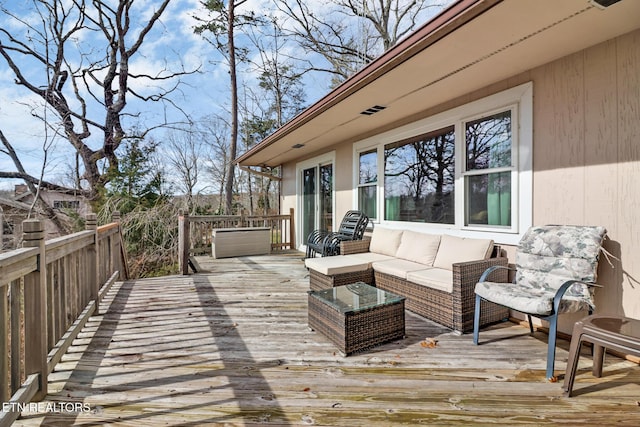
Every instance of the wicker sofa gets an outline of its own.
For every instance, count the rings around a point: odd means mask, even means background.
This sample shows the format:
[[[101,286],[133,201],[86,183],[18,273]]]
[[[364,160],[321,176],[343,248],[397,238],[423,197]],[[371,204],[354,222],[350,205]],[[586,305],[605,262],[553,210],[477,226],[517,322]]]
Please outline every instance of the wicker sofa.
[[[482,273],[489,267],[495,265],[508,265],[507,257],[491,257],[495,248],[492,240],[463,238],[447,235],[434,235],[414,231],[376,227],[370,237],[360,241],[342,242],[340,256],[305,259],[309,273],[311,290],[324,289],[360,281],[405,297],[405,308],[463,334],[472,331],[475,299],[474,288]],[[498,305],[483,302],[481,325],[492,323],[508,317],[508,310]],[[490,281],[507,282],[507,270],[498,268],[492,275]]]

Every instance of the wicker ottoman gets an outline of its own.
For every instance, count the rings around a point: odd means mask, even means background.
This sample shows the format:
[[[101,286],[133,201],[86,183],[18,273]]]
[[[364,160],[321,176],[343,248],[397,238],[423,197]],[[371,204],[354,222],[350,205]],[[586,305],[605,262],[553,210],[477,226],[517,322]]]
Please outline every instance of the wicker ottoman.
[[[311,329],[321,333],[337,346],[341,353],[345,356],[390,341],[405,337],[405,319],[404,298],[360,282],[323,290],[308,292],[308,324]]]

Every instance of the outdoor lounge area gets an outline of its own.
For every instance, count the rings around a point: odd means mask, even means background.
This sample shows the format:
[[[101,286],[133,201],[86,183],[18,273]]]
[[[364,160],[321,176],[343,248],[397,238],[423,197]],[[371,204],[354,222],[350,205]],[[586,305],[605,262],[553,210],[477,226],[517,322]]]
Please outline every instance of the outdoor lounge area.
[[[640,423],[640,371],[636,363],[606,354],[601,378],[593,377],[590,347],[583,345],[571,398],[563,396],[562,378],[569,352],[569,340],[559,338],[555,367],[559,380],[556,384],[545,379],[547,335],[539,331],[530,337],[528,327],[507,321],[482,329],[482,341],[492,344],[474,346],[471,333],[461,335],[406,310],[406,337],[343,357],[333,343],[307,327],[307,305],[309,277],[300,252],[292,251],[275,255],[214,259],[208,255],[195,258],[203,271],[196,274],[117,282],[103,300],[100,315],[92,317],[49,377],[48,394],[40,407],[49,403],[81,403],[85,409],[76,412],[26,411],[14,426],[57,425],[298,425],[386,426],[393,425],[603,425]]]

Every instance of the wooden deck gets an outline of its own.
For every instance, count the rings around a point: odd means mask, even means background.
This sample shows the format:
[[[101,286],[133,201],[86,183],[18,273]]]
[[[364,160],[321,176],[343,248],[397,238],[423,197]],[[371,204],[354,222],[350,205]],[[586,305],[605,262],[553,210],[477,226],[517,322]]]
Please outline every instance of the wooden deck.
[[[560,384],[545,381],[546,335],[538,332],[531,338],[526,328],[507,322],[491,328],[480,335],[484,345],[474,346],[470,335],[461,336],[407,312],[407,338],[348,357],[340,356],[333,345],[307,327],[306,315],[308,278],[298,252],[282,255],[216,260],[204,257],[198,259],[208,273],[130,281],[115,285],[103,303],[107,314],[93,317],[50,377],[49,392],[46,401],[23,413],[16,426],[51,425],[193,426],[206,425],[330,425],[353,426],[424,425],[640,425],[640,370],[635,363],[607,356],[603,378],[595,379],[590,374],[590,357],[585,350],[576,381],[576,397],[563,398]],[[560,340],[556,366],[557,373],[564,372],[568,343]],[[67,411],[74,402],[86,405],[75,412]],[[429,338],[437,341],[435,348],[424,344]]]

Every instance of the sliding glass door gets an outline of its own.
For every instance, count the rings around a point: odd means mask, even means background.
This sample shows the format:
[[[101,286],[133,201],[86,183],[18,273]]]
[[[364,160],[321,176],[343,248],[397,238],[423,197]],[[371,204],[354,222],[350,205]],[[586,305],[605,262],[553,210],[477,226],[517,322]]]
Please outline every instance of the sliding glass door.
[[[309,234],[314,230],[319,229],[333,231],[333,161],[323,161],[312,164],[307,163],[303,166],[298,168],[299,172],[299,196],[300,194],[299,213],[300,234],[299,243],[305,245]]]

